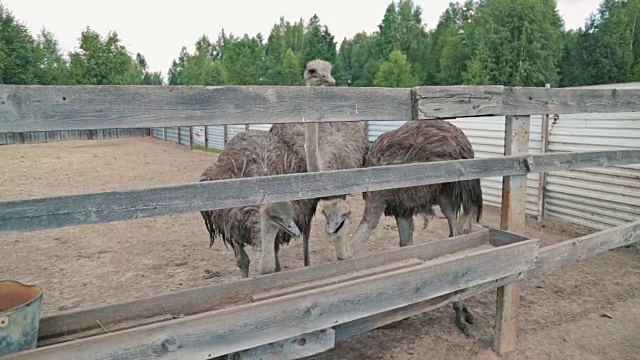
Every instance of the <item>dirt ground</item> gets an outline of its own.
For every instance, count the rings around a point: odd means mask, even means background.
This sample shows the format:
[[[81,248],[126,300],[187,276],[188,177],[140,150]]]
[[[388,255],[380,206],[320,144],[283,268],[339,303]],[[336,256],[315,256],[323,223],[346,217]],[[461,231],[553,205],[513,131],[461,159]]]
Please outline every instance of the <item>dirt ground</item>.
[[[240,278],[232,252],[218,241],[209,249],[208,235],[198,212],[179,215],[0,236],[0,277],[39,283],[46,289],[43,312],[48,315],[64,310],[118,302]],[[521,329],[517,352],[508,357],[514,359],[640,359],[640,254],[625,249],[617,249],[527,280],[522,293]],[[33,145],[0,146],[0,199],[5,200],[175,184],[197,180],[202,170],[216,160],[216,155],[146,138],[97,141],[74,141]],[[453,324],[453,310],[448,306],[404,321],[396,328],[375,330],[339,343],[336,348],[312,359],[491,359],[484,350],[491,347],[495,312],[495,291],[469,299],[466,304],[476,317],[476,324],[471,327],[473,338],[466,339]],[[531,219],[527,227],[527,235],[540,238],[545,245],[586,234],[586,230],[550,221],[541,226]],[[398,247],[398,237],[393,218],[384,218],[367,247],[372,252]],[[420,220],[416,225],[416,242],[423,242],[448,236],[446,221],[438,211],[439,217],[431,222],[428,231],[421,230]],[[285,270],[303,266],[300,240],[281,250],[281,262]],[[311,264],[335,261],[333,245],[311,240]],[[353,232],[362,213],[363,203],[360,194],[350,197],[355,221],[350,225]],[[487,206],[481,224],[497,227],[499,223],[499,210]],[[312,235],[316,239],[323,231],[316,219]]]

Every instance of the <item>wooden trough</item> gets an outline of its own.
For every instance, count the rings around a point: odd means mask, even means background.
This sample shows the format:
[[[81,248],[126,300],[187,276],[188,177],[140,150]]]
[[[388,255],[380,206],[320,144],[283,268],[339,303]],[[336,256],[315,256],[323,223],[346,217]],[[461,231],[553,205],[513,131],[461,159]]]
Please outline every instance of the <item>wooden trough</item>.
[[[499,355],[515,350],[521,281],[531,275],[640,240],[640,221],[540,249],[538,240],[523,237],[526,199],[526,176],[530,173],[640,163],[640,150],[624,150],[528,155],[529,114],[640,111],[640,90],[560,89],[457,86],[406,89],[281,87],[57,86],[20,86],[0,85],[0,132],[297,122],[407,120],[505,115],[505,157],[384,166],[370,168],[237,179],[132,190],[0,202],[0,233],[22,232],[258,204],[497,176],[504,176],[501,230],[483,228],[474,233],[350,259],[96,308],[70,311],[41,319],[38,348],[8,356],[7,359],[137,359],[150,358],[195,359],[231,358],[238,359],[299,358],[331,349],[337,341],[490,290],[497,289],[496,320],[494,349]]]

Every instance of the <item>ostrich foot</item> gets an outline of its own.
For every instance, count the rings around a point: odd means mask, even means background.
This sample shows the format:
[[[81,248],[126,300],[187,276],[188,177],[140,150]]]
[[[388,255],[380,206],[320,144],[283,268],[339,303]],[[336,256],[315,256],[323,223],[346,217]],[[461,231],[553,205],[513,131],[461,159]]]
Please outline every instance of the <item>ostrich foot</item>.
[[[471,337],[469,329],[467,324],[474,324],[474,317],[466,307],[460,302],[454,302],[453,305],[455,313],[455,324],[462,333],[467,337]]]

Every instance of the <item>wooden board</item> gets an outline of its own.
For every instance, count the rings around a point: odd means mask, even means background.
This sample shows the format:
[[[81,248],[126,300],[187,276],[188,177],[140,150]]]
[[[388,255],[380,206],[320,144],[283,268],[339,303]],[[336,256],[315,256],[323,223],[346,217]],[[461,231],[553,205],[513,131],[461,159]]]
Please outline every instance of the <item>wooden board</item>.
[[[411,89],[393,88],[310,87],[290,86],[224,86],[216,87],[194,86],[82,86],[0,85],[0,132],[28,132],[35,131],[165,127],[219,125],[257,124],[287,122],[311,122],[377,120],[411,120]]]
[[[640,89],[589,89],[527,88],[494,86],[447,86],[407,88],[264,86],[158,86],[86,85],[82,86],[0,85],[0,133],[69,130],[164,127],[293,122],[313,122],[395,120],[427,119],[504,115],[568,114],[592,112],[640,112]]]
[[[507,175],[525,175],[531,172],[554,171],[602,166],[640,164],[640,150],[604,151],[501,157],[420,163],[320,172],[235,179],[122,191],[113,191],[89,194],[62,196],[0,202],[0,233],[7,233],[59,228],[69,226],[100,223],[242,206],[360,192]]]
[[[187,358],[209,358],[255,347],[323,329],[396,308],[423,301],[455,291],[526,271],[533,266],[538,250],[538,240],[534,239],[465,255],[454,256],[448,259],[434,260],[421,265],[365,278],[259,302],[201,314],[161,323],[27,351],[8,358],[19,359],[48,359],[60,357],[67,359],[104,359],[118,357],[137,359],[164,356]]]
[[[317,354],[332,349],[335,345],[335,329],[329,328],[283,340],[254,348],[214,358],[208,360],[268,360],[297,359]]]
[[[506,87],[495,85],[488,86],[433,86],[419,87],[412,89],[412,98],[413,102],[412,115],[414,120],[435,119],[447,119],[465,117],[494,116],[558,114],[634,112],[640,111],[640,89],[574,89],[552,88],[518,87]]]
[[[77,338],[96,334],[88,331],[97,329],[103,333],[102,325],[110,331],[131,327],[134,320],[145,322],[152,318],[163,321],[174,316],[187,316],[245,303],[250,303],[253,297],[273,291],[284,290],[294,287],[340,276],[356,275],[360,272],[382,267],[388,264],[415,258],[425,261],[477,247],[487,243],[489,230],[483,229],[469,234],[396,249],[384,252],[358,256],[342,261],[337,261],[240,280],[182,291],[110,305],[64,312],[41,319],[39,333],[39,344],[66,341],[75,333]]]
[[[581,237],[561,242],[541,249],[539,255],[535,268],[531,270],[531,274],[539,274],[564,265],[587,258],[612,249],[633,244],[640,241],[640,221],[636,221],[628,224],[605,230]]]
[[[516,350],[520,307],[520,300],[521,282],[517,281],[497,288],[496,318],[495,335],[493,349],[499,356]],[[521,233],[525,231],[527,178],[526,174],[516,176],[503,176],[501,214],[501,229]],[[506,116],[505,121],[505,131],[504,156],[523,155],[529,154],[530,115],[524,116]]]

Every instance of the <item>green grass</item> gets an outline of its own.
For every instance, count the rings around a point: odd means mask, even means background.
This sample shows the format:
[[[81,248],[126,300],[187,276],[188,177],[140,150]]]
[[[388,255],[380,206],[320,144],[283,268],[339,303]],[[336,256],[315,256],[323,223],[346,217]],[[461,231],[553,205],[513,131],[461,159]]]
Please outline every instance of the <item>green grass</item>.
[[[217,154],[219,154],[223,151],[221,149],[211,148],[204,149],[206,148],[202,145],[194,144],[194,148],[196,149],[205,151]]]

